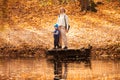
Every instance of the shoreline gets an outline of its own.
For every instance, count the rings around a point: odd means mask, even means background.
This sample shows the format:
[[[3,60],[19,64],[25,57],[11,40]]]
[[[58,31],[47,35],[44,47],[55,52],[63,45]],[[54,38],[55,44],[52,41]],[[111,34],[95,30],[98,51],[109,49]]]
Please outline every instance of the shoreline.
[[[4,46],[1,47],[0,45],[0,58],[5,58],[3,57],[8,58],[6,57],[11,58],[45,58],[46,56],[46,54],[45,54],[48,49],[46,48],[47,49],[40,47],[42,46],[37,46],[33,47],[29,46],[22,46],[21,48]],[[104,57],[105,57],[120,58],[120,47],[119,46],[111,45],[113,46],[102,47],[98,47],[98,48],[94,46],[91,51],[91,55],[93,58]]]

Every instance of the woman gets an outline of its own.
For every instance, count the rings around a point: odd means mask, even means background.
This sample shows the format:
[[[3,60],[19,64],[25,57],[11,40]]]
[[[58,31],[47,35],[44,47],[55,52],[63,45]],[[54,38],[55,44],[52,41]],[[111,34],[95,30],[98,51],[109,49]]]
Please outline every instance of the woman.
[[[59,14],[57,23],[59,26],[60,34],[59,45],[61,49],[62,47],[62,40],[64,44],[64,48],[62,49],[67,49],[68,48],[67,43],[67,38],[66,34],[68,31],[68,16],[64,13],[66,12],[64,8],[60,8],[60,14]]]

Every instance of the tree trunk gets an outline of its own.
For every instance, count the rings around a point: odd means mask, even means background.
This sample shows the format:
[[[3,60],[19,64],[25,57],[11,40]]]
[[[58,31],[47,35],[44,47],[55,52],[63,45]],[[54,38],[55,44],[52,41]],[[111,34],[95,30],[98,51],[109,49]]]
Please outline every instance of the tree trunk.
[[[58,0],[60,5],[61,3],[62,5],[62,0]]]
[[[80,0],[81,10],[82,11],[87,11],[87,7],[89,6],[89,0]]]
[[[94,12],[97,12],[97,9],[94,8],[97,6],[94,1],[95,0],[80,0],[81,10],[81,11],[85,11],[86,14],[87,10]]]
[[[68,0],[58,0],[59,2],[59,4],[67,4],[68,2]]]
[[[8,0],[3,0],[2,5],[2,16],[3,22],[5,22],[7,18],[7,4]]]

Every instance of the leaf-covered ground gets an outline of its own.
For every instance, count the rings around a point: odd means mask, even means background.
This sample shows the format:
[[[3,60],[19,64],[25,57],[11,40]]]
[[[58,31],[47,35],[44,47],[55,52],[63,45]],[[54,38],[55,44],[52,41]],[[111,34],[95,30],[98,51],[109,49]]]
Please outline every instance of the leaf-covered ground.
[[[40,46],[40,48],[47,49],[53,48],[53,36],[52,32],[54,29],[53,25],[56,23],[59,11],[59,8],[63,6],[64,7],[66,8],[68,16],[69,16],[69,22],[71,26],[70,30],[67,34],[68,38],[68,47],[71,48],[79,48],[89,45],[87,44],[91,44],[96,51],[96,49],[105,50],[109,52],[114,51],[118,53],[120,52],[120,7],[118,2],[109,2],[102,0],[95,0],[95,2],[100,1],[101,1],[104,3],[96,7],[98,11],[97,13],[91,12],[87,12],[87,14],[83,15],[80,11],[79,3],[78,2],[74,3],[72,2],[66,5],[57,5],[41,6],[38,2],[37,0],[31,1],[33,0],[24,2],[24,0],[19,1],[15,0],[17,1],[13,3],[11,2],[9,2],[8,6],[8,13],[9,18],[7,20],[9,21],[5,25],[1,27],[0,36],[0,42],[1,48],[5,48],[3,47],[7,46],[13,47],[21,49],[21,47],[25,45],[25,46],[32,47]]]

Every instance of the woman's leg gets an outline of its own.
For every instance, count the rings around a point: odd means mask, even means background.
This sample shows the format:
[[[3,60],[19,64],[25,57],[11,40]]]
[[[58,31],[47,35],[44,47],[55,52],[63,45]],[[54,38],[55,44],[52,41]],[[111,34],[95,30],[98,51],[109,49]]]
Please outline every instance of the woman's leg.
[[[60,33],[59,40],[59,47],[62,48],[62,37],[61,26],[59,29]]]
[[[66,32],[65,28],[62,28],[61,31],[62,40],[63,40],[65,47],[67,47],[67,39]]]

